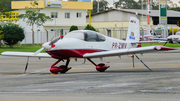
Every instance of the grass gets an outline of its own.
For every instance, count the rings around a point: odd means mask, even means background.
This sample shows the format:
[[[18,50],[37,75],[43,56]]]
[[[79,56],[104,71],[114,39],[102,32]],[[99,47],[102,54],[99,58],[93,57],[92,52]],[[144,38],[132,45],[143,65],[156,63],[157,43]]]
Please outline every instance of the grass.
[[[5,51],[11,51],[24,52],[35,52],[41,48],[43,47],[41,45],[37,45],[33,46],[30,44],[23,44],[20,46],[17,45],[17,44],[12,47],[14,48],[10,48],[7,44],[6,46],[1,45],[0,52],[1,53]],[[46,51],[41,51],[44,52]]]
[[[40,44],[33,46],[30,44],[23,44],[20,46],[18,46],[17,44],[13,46],[13,48],[8,47],[10,46],[5,46],[1,45],[0,52],[1,53],[5,51],[10,51],[25,52],[35,52],[41,48],[42,48],[41,44]],[[164,43],[155,43],[147,44],[149,43],[144,43],[143,42],[142,47],[151,46],[158,45],[162,45],[163,47]],[[180,44],[172,44],[168,43],[167,42],[166,47],[176,48],[180,48]],[[44,50],[41,52],[46,52]]]
[[[144,43],[143,42],[142,47],[151,46],[159,45],[164,46],[164,45],[166,43],[155,43],[147,44],[149,43]],[[167,47],[176,48],[180,48],[180,44],[179,43],[175,44],[167,43],[165,46]]]

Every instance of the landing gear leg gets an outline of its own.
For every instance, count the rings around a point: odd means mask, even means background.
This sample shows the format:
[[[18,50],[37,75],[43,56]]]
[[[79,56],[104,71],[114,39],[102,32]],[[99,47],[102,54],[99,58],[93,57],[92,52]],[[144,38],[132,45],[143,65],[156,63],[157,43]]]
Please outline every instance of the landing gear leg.
[[[110,67],[111,66],[101,63],[97,65],[91,60],[92,59],[87,58],[92,64],[96,66],[96,70],[100,72],[104,72],[106,69]]]
[[[64,69],[62,70],[64,71],[60,71],[60,73],[66,73],[69,69],[70,71],[71,67],[68,67],[70,60],[71,59],[67,59],[65,67],[64,65],[59,66]]]
[[[61,59],[57,61],[51,66],[50,71],[52,73],[53,73],[57,74],[58,72],[62,73],[66,73],[67,71],[71,69],[71,67],[68,67],[70,60],[71,59],[67,59],[66,64],[67,65],[62,65],[58,67],[56,66],[55,65],[59,63],[61,60]]]

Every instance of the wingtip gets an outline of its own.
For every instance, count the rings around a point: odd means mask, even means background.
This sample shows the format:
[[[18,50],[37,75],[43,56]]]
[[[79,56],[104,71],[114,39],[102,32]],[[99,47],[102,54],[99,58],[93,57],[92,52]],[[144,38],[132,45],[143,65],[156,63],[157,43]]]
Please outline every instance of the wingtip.
[[[154,49],[157,50],[175,50],[177,49],[173,48],[162,46],[155,46]]]

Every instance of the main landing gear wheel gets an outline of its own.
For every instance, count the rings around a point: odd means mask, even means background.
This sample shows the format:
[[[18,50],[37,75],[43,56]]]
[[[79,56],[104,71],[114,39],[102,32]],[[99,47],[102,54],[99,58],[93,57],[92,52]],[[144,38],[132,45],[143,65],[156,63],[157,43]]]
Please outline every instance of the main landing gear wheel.
[[[89,58],[87,58],[92,64],[96,66],[96,70],[100,72],[104,72],[106,69],[110,67],[111,66],[101,63],[97,65]]]
[[[110,67],[111,66],[101,63],[96,66],[96,70],[100,72],[104,72],[106,69]]]

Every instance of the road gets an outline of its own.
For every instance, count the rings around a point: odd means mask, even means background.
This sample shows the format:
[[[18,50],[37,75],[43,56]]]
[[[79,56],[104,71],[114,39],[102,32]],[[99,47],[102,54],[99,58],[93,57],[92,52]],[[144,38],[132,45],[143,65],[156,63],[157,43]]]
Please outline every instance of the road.
[[[180,97],[180,53],[177,51],[169,53],[165,52],[161,53],[149,53],[142,56],[138,55],[152,70],[152,72],[147,69],[138,59],[135,59],[135,67],[133,69],[132,58],[128,56],[122,56],[120,60],[119,57],[108,57],[107,60],[111,63],[107,63],[111,66],[106,72],[97,72],[92,64],[88,61],[86,61],[86,64],[81,64],[85,61],[79,58],[77,62],[71,59],[70,65],[73,68],[65,74],[52,75],[49,71],[50,66],[57,60],[46,58],[40,60],[36,58],[30,58],[28,68],[26,73],[24,75],[24,70],[27,58],[17,57],[8,57],[0,56],[0,100],[11,101],[22,101],[26,100],[31,101],[42,101],[42,100],[46,101],[50,100],[51,101],[93,101],[91,100],[100,101],[111,101],[109,100],[118,101],[169,101],[179,101]],[[92,59],[97,63],[105,63],[105,58],[102,62],[100,59]],[[62,65],[66,63],[61,62]]]

